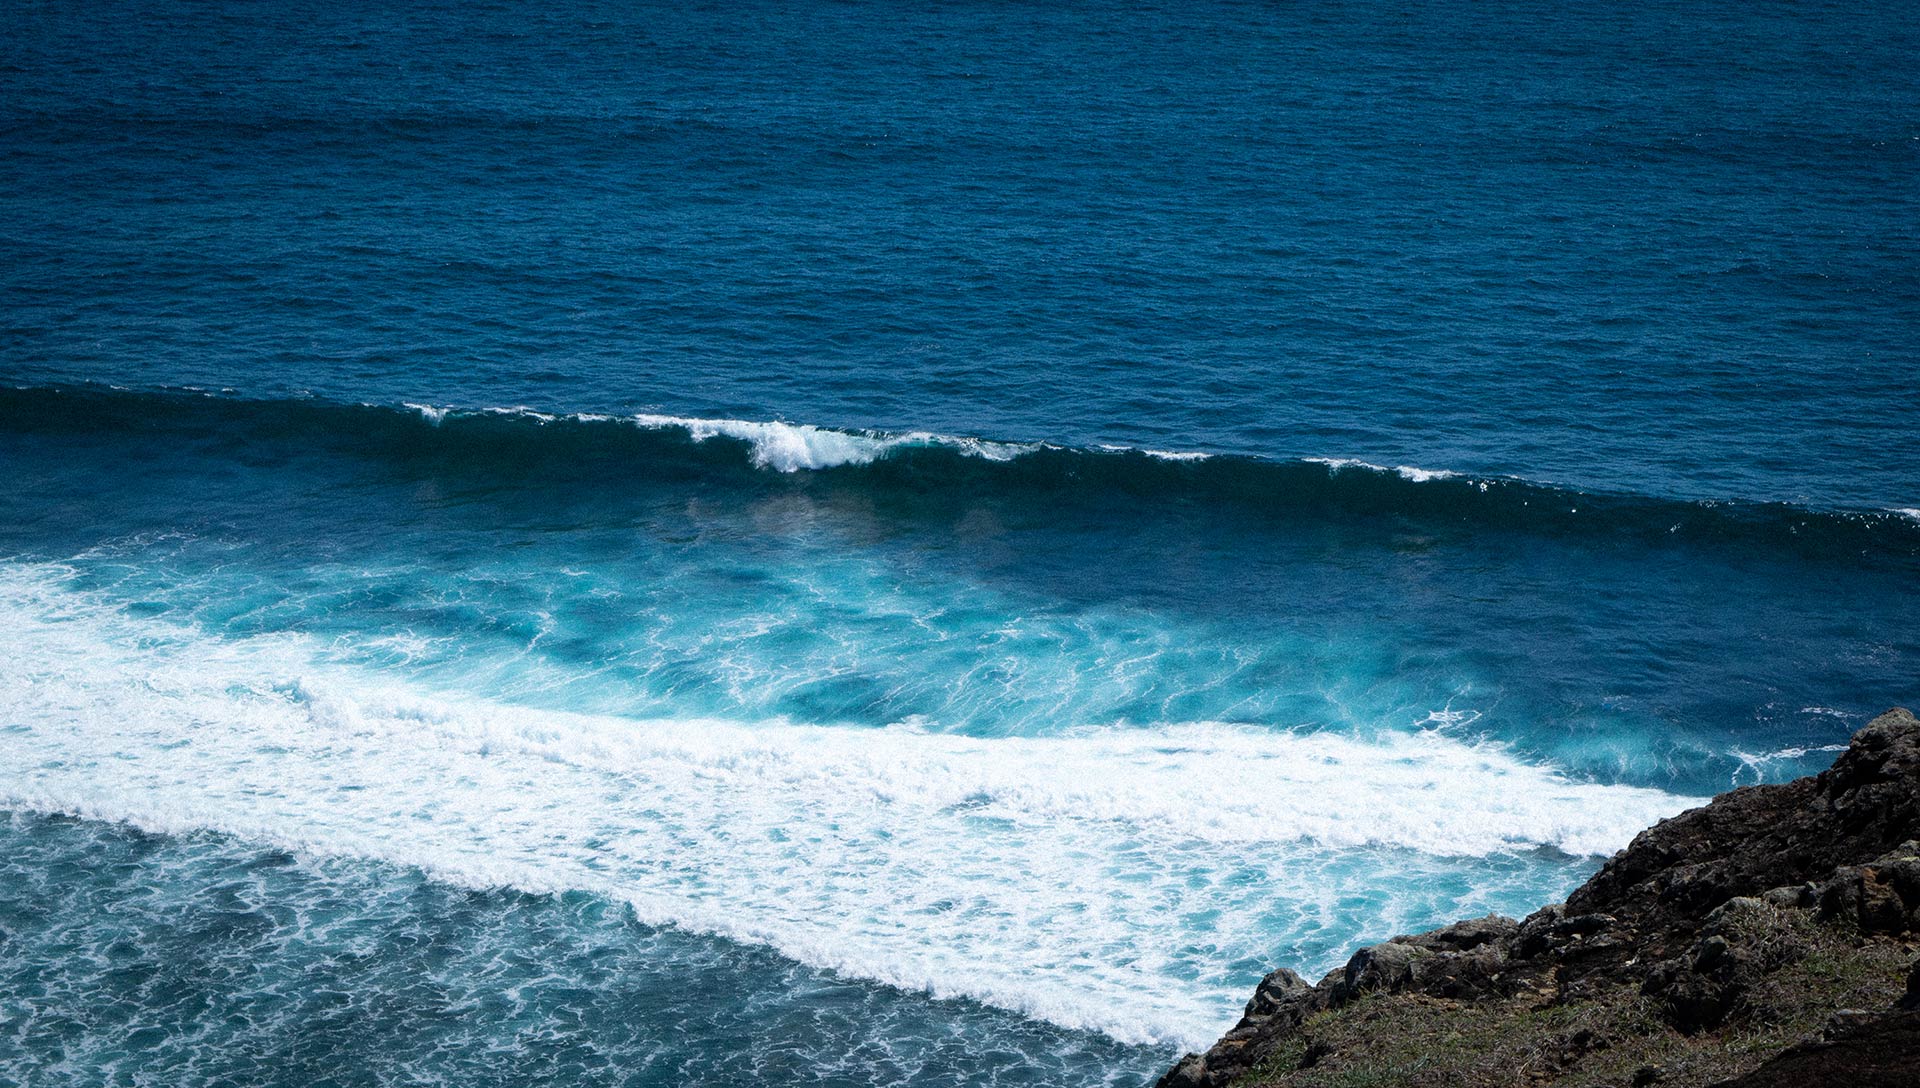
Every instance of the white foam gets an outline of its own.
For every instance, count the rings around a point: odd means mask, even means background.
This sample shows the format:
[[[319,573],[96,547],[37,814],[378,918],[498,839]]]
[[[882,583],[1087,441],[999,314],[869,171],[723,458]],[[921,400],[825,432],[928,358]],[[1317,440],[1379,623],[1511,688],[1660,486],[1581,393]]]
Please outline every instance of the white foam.
[[[449,417],[457,415],[476,416],[501,416],[518,419],[526,419],[541,423],[551,423],[563,418],[584,421],[605,421],[613,417],[588,413],[577,413],[564,415],[540,411],[526,406],[501,406],[478,408],[459,408],[448,406],[437,406],[413,402],[403,402],[402,406],[418,412],[426,422],[435,427],[441,426]]]
[[[438,407],[420,403],[406,402],[403,406],[417,411],[428,424],[439,428],[453,409],[446,407]]]
[[[64,588],[67,572],[50,565],[10,563],[0,575],[0,803],[119,820],[170,833],[204,827],[309,851],[386,859],[467,884],[595,891],[630,903],[642,919],[767,944],[802,962],[941,995],[963,995],[1130,1041],[1200,1045],[1219,1033],[1245,995],[1233,962],[1269,962],[1277,944],[1313,932],[1385,937],[1413,919],[1486,908],[1484,886],[1464,898],[1439,889],[1477,878],[1457,857],[1547,846],[1603,854],[1689,801],[1657,791],[1581,783],[1495,747],[1430,730],[1365,739],[1201,723],[1141,729],[1088,729],[1063,737],[986,739],[941,733],[928,722],[882,729],[700,720],[642,720],[561,713],[418,690],[389,675],[328,665],[320,646],[293,635],[230,640],[119,612],[102,598]]]
[[[602,419],[606,418],[583,413],[565,415],[543,412],[524,406],[506,406],[480,409],[477,414],[504,416],[514,418],[529,419],[542,423],[550,423],[562,418],[582,420]]]
[[[787,473],[869,463],[896,449],[908,447],[942,447],[985,460],[1005,461],[1043,447],[920,431],[899,433],[841,430],[807,424],[642,414],[626,418],[627,422],[648,429],[682,428],[698,443],[721,435],[749,443],[754,465]],[[524,407],[497,407],[461,409],[405,401],[403,406],[419,413],[426,422],[437,428],[453,415],[496,415],[551,423],[563,418],[586,422],[610,422],[619,417],[595,413],[577,413],[564,416]]]
[[[1920,521],[1920,508],[1895,508],[1893,512],[1907,517],[1916,521]]]
[[[1751,753],[1737,749],[1727,753],[1739,763],[1730,778],[1730,785],[1740,786],[1743,774],[1750,774],[1754,783],[1767,781],[1771,764],[1785,760],[1796,761],[1816,753],[1835,753],[1847,750],[1849,745],[1843,743],[1814,746],[1791,746],[1760,754]],[[1845,717],[1839,712],[1820,707],[1801,708],[1803,713],[1819,713],[1837,717]]]
[[[1358,459],[1310,457],[1303,459],[1307,462],[1326,466],[1335,473],[1345,470],[1360,469],[1384,474],[1391,473],[1415,483],[1421,483],[1459,477],[1459,473],[1449,470],[1424,468],[1404,465],[1390,467]]]
[[[1196,451],[1182,451],[1154,449],[1118,444],[1100,444],[1095,448],[1108,452],[1127,453],[1136,452],[1153,459],[1176,462],[1200,461],[1210,459],[1213,455],[1209,453]]]
[[[706,419],[644,414],[631,417],[634,424],[649,428],[678,428],[686,430],[697,443],[721,435],[749,443],[755,465],[784,472],[820,469],[852,464],[868,464],[897,448],[917,446],[941,446],[987,460],[1006,461],[1039,447],[922,432],[894,433],[846,431],[805,424],[721,419]]]

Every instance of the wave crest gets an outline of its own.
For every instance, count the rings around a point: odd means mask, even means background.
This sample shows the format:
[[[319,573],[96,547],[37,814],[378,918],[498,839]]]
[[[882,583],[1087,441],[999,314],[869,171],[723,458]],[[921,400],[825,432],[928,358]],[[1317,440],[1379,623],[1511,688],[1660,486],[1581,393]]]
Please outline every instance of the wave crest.
[[[307,400],[253,401],[199,394],[37,388],[0,390],[0,429],[64,430],[96,437],[118,431],[150,437],[169,428],[188,440],[204,437],[329,448],[345,456],[387,458],[403,465],[431,460],[433,471],[512,476],[535,464],[552,470],[544,486],[575,482],[593,488],[632,478],[611,469],[643,463],[674,473],[717,476],[768,473],[781,477],[831,476],[835,485],[1040,502],[1212,503],[1265,518],[1407,519],[1435,529],[1505,530],[1664,542],[1755,543],[1808,556],[1920,558],[1920,517],[1912,510],[1820,510],[1783,503],[1684,500],[1637,494],[1587,491],[1520,479],[1406,465],[1391,467],[1351,458],[1264,459],[1240,455],[1117,446],[1073,447],[1044,442],[1008,442],[922,431],[849,430],[800,423],[659,415],[557,414],[522,408],[349,405]]]
[[[898,433],[839,430],[806,424],[694,418],[644,414],[629,417],[640,428],[684,430],[696,443],[720,436],[748,443],[754,466],[788,473],[871,463],[900,448],[940,448],[991,461],[1006,461],[1040,447],[921,432]]]

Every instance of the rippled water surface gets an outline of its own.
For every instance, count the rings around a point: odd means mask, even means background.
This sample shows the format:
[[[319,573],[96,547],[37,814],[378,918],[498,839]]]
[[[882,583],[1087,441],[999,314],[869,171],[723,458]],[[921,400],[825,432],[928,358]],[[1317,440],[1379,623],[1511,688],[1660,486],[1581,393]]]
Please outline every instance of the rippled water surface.
[[[1815,771],[1869,714],[1920,695],[1920,473],[1914,21],[1846,6],[1333,5],[595,4],[12,6],[0,51],[0,1065],[21,1084],[1139,1084],[1231,1023],[1261,973],[1333,968],[1359,944],[1489,909],[1517,915],[1564,894],[1643,826],[1721,788]]]

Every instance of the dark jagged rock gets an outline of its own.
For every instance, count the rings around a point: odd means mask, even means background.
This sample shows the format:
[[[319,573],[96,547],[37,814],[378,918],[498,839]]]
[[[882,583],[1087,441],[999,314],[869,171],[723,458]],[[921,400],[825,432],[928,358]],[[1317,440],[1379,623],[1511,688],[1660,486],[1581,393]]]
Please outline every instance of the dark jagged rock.
[[[1284,969],[1263,979],[1240,1022],[1204,1055],[1188,1055],[1161,1079],[1160,1088],[1220,1088],[1286,1051],[1301,1071],[1341,1057],[1336,1047],[1312,1032],[1317,1020],[1360,1002],[1438,1000],[1445,1008],[1568,1007],[1606,995],[1639,994],[1681,1037],[1709,1033],[1732,1021],[1764,1022],[1781,1014],[1778,974],[1807,956],[1819,933],[1844,931],[1866,941],[1920,933],[1920,720],[1898,708],[1866,725],[1829,770],[1794,782],[1737,789],[1644,831],[1565,901],[1518,921],[1490,916],[1364,948],[1314,987]],[[1920,1086],[1920,1013],[1882,1011],[1778,1057],[1731,1084],[1746,1088],[1827,1082],[1808,1073],[1820,1063],[1862,1071],[1849,1088],[1875,1086],[1875,1064],[1906,1047],[1906,1086]],[[1542,1052],[1525,1082],[1543,1082],[1620,1040],[1603,1025],[1576,1030]],[[1621,1078],[1632,1083],[1668,1083],[1667,1070],[1651,1064]],[[1920,1007],[1920,963],[1914,964],[1903,1005]],[[1497,1072],[1458,1083],[1520,1083]]]
[[[1792,1046],[1745,1075],[1721,1082],[1714,1088],[1815,1088],[1829,1086],[1849,1088],[1911,1088],[1920,1083],[1920,1013],[1906,1012],[1887,1015],[1854,1017],[1833,1026],[1822,1038]]]
[[[1642,983],[1641,992],[1664,1000],[1668,1021],[1678,1030],[1689,1033],[1715,1027],[1743,1008],[1745,999],[1759,979],[1803,954],[1806,949],[1776,924],[1780,909],[1756,897],[1736,897],[1725,902],[1704,920],[1701,937],[1681,955],[1655,965]]]
[[[1913,715],[1903,709],[1884,714],[1859,732],[1829,771],[1783,784],[1746,787],[1721,795],[1709,804],[1663,821],[1639,836],[1566,900],[1569,914],[1608,913],[1622,919],[1649,939],[1685,934],[1710,911],[1734,896],[1756,896],[1770,889],[1824,879],[1839,866],[1860,864],[1885,854],[1920,831],[1920,744]]]

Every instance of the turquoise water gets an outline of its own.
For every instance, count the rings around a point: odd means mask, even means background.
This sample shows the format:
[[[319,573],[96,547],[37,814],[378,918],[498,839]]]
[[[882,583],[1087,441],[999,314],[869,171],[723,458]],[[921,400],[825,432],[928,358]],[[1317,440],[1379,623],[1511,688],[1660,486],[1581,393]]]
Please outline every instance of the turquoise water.
[[[536,14],[493,7],[19,7],[0,60],[0,888],[0,1078],[30,1084],[1139,1084],[1228,1025],[1264,971],[1330,969],[1360,944],[1488,909],[1517,915],[1564,894],[1642,827],[1720,789],[1815,771],[1869,714],[1920,697],[1920,490],[1916,462],[1913,26],[1839,7],[1754,8],[1736,18],[1651,3],[1590,14],[1523,4],[1418,9],[956,5],[897,12],[858,4],[671,8],[563,3]]]

